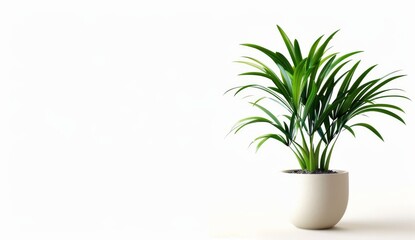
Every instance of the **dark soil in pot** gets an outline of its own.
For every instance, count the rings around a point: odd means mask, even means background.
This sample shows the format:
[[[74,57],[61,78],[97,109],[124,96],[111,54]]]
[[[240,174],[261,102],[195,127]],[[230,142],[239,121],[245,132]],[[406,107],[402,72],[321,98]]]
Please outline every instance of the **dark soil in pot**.
[[[298,169],[296,170],[290,170],[285,172],[287,173],[304,174],[334,174],[338,172],[331,170],[326,171],[319,169],[315,171],[311,171]]]

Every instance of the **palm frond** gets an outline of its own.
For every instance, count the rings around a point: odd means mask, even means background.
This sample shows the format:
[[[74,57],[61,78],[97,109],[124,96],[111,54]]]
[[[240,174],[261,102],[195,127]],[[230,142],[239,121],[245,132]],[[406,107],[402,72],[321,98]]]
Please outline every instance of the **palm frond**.
[[[334,32],[324,39],[324,35],[317,38],[310,47],[308,53],[304,54],[298,40],[292,41],[281,27],[277,26],[285,47],[288,51],[289,57],[284,56],[280,50],[274,51],[259,45],[246,43],[242,45],[259,51],[269,57],[275,65],[269,66],[254,58],[246,56],[241,60],[237,62],[256,69],[238,74],[247,78],[258,77],[270,80],[272,87],[253,83],[232,88],[224,93],[233,92],[235,96],[249,90],[258,90],[262,96],[250,104],[261,112],[266,117],[258,116],[248,117],[240,120],[232,128],[230,132],[236,133],[247,126],[260,123],[274,126],[275,132],[256,137],[251,144],[256,143],[257,150],[270,139],[277,140],[290,148],[302,169],[313,171],[319,169],[328,171],[334,147],[341,133],[346,130],[356,137],[355,127],[364,127],[383,140],[382,134],[368,122],[354,122],[356,117],[369,113],[379,113],[405,123],[404,119],[399,114],[405,112],[402,108],[388,102],[389,99],[410,99],[401,93],[401,89],[388,87],[392,82],[405,76],[396,71],[379,78],[368,78],[376,65],[366,68],[361,74],[357,74],[360,64],[360,60],[349,66],[352,57],[363,51],[355,51],[341,55],[337,52],[330,53],[329,44],[338,31]],[[276,114],[273,109],[275,103],[282,106],[284,110]],[[265,100],[271,100],[272,105],[266,107],[258,102]]]

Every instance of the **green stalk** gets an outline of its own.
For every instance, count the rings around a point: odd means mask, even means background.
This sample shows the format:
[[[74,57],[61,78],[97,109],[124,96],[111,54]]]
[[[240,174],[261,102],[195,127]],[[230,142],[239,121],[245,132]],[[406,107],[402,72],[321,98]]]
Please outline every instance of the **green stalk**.
[[[300,165],[302,170],[305,170],[306,169],[306,165],[303,158],[300,156],[302,156],[300,150],[299,151],[295,144],[294,145],[293,143],[294,147],[293,149],[291,146],[289,146],[292,151],[296,157]]]
[[[315,157],[314,149],[313,144],[313,136],[315,135],[311,134],[309,139],[310,143],[309,142],[310,147],[309,154],[310,168],[307,170],[311,171],[315,171],[316,170]]]
[[[324,165],[324,171],[328,171],[329,166],[332,153],[335,145],[340,135],[340,133],[339,133],[336,138],[335,141],[334,141],[329,153],[327,157],[326,161]],[[328,145],[327,146],[328,148]]]

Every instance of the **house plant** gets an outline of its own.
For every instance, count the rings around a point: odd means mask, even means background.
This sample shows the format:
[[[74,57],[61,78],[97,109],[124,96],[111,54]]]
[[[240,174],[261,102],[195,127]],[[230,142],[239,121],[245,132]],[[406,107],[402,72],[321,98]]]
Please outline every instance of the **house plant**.
[[[292,199],[295,206],[292,216],[292,222],[296,227],[311,229],[321,229],[333,227],[341,218],[346,210],[348,198],[348,172],[330,169],[331,158],[335,144],[342,132],[346,131],[355,136],[355,131],[357,127],[365,128],[383,140],[382,134],[365,118],[367,113],[377,113],[389,116],[405,124],[399,113],[404,112],[401,108],[387,101],[396,98],[408,98],[399,93],[400,89],[387,87],[394,81],[404,76],[395,72],[376,78],[369,77],[370,73],[377,65],[372,66],[357,74],[360,61],[351,64],[351,57],[362,51],[356,51],[341,55],[337,53],[329,53],[328,45],[338,30],[326,38],[320,36],[311,46],[307,55],[304,55],[297,40],[291,41],[281,27],[277,26],[288,53],[288,57],[278,51],[272,51],[256,44],[241,44],[245,46],[257,50],[266,56],[268,61],[272,62],[272,66],[254,58],[245,56],[238,62],[250,66],[253,70],[239,74],[241,76],[257,77],[268,80],[265,86],[264,82],[247,84],[229,89],[227,92],[232,92],[236,95],[254,90],[259,96],[249,103],[260,111],[262,116],[252,116],[241,119],[232,128],[230,132],[237,133],[242,129],[250,125],[259,123],[268,125],[272,128],[272,132],[256,137],[251,144],[256,144],[257,151],[265,142],[271,139],[279,142],[290,148],[301,169],[283,171],[295,189],[297,199]]]

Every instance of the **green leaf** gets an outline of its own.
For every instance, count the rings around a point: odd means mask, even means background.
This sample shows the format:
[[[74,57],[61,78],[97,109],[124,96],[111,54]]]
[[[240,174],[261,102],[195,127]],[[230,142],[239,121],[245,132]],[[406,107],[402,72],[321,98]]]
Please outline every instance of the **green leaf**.
[[[321,70],[319,75],[317,79],[317,86],[320,86],[325,78],[332,68],[332,64],[335,58],[335,56],[334,56],[329,59],[329,60],[325,65],[322,70]]]
[[[303,57],[302,56],[300,47],[298,42],[295,38],[294,43],[294,54],[297,62],[299,62],[303,60]]]
[[[348,61],[343,63],[334,70],[329,77],[319,92],[319,95],[325,96],[328,95],[323,93],[328,89],[333,89],[336,84],[336,83],[334,80],[336,75],[348,62]],[[319,82],[317,82],[317,87],[320,88]],[[341,79],[342,77],[338,78]]]
[[[238,87],[229,89],[225,94],[228,92],[233,90],[238,89],[234,94],[234,96],[235,96],[244,90],[249,88],[253,88],[258,89],[265,92],[278,99],[282,98],[279,95],[279,94],[287,100],[290,100],[288,93],[287,93],[282,89],[278,88],[279,91],[276,91],[269,87],[268,88],[261,85],[255,84],[250,84],[248,85],[240,86]],[[290,105],[287,103],[286,107],[290,108]],[[284,100],[283,103],[285,102]]]
[[[255,139],[251,144],[256,141],[260,140],[258,144],[257,143],[256,151],[258,151],[261,146],[269,139],[271,138],[276,140],[284,144],[284,145],[288,145],[288,144],[284,139],[283,137],[277,134],[266,134],[261,136],[260,136]]]
[[[355,71],[357,68],[360,62],[359,60],[348,72],[348,73],[345,78],[339,90],[338,95],[345,93],[348,88],[348,87],[353,76]]]
[[[362,99],[370,99],[370,96],[375,93],[376,93],[376,91],[385,85],[392,81],[400,78],[406,76],[404,75],[396,75],[398,76],[391,77],[385,80],[374,87],[363,96]]]
[[[239,131],[244,127],[250,124],[261,122],[266,123],[270,123],[268,124],[274,125],[273,122],[265,118],[257,116],[252,116],[254,117],[250,117],[244,118],[240,120],[231,128],[230,132],[236,131],[234,132],[235,134]]]
[[[333,62],[333,67],[337,66],[338,64],[342,62],[346,59],[356,54],[363,52],[364,51],[354,51],[356,52],[352,52],[344,55],[336,59],[337,60]]]
[[[288,72],[280,65],[277,66],[279,67],[281,74],[281,76],[285,84],[283,85],[286,86],[287,91],[290,93],[292,92],[292,75]]]
[[[308,170],[311,171],[315,171],[318,166],[315,166],[315,158],[313,144],[310,143],[309,160],[309,165]]]
[[[305,70],[305,61],[303,61],[296,67],[292,80],[292,100],[297,110],[299,107],[300,101],[300,97],[302,93],[305,86],[306,77]]]
[[[281,56],[268,49],[265,48],[258,45],[252,44],[242,44],[240,45],[245,46],[253,48],[258,50],[262,52],[272,59],[275,63],[276,64],[278,64],[284,67],[287,71],[292,72],[293,70],[290,63],[284,58],[281,58]]]
[[[295,149],[297,149],[297,151],[301,154],[299,154],[301,157],[304,163],[306,169],[307,167],[308,169],[309,163],[309,153],[308,149],[303,147],[299,144],[297,142],[293,141]]]
[[[317,164],[316,167],[318,167],[318,163],[319,157],[321,155],[319,155],[322,142],[324,141],[320,140],[315,150],[314,156],[314,160],[315,159]]]
[[[312,83],[311,83],[312,87],[310,95],[308,96],[306,104],[304,108],[304,112],[302,121],[304,121],[306,117],[307,117],[311,107],[314,102],[315,97],[316,99],[316,95],[318,88],[317,90],[316,84]]]
[[[246,72],[238,74],[238,76],[259,76],[264,77],[269,79],[269,75],[266,74],[261,72]]]
[[[358,126],[364,127],[368,129],[381,139],[383,142],[384,140],[380,133],[372,126],[366,123],[359,123],[351,125],[351,127]]]
[[[262,106],[256,103],[250,102],[252,105],[260,109],[268,115],[277,125],[281,126],[281,123],[280,122],[275,115],[270,112],[269,110]]]
[[[346,125],[343,127],[348,131],[355,137],[356,137],[355,133],[354,132],[351,127],[350,127]]]
[[[384,95],[382,96],[378,96],[374,98],[370,98],[370,101],[373,101],[378,99],[387,98],[403,98],[407,100],[410,100],[411,102],[411,99],[405,96],[399,95]]]
[[[350,89],[356,89],[367,75],[368,75],[369,72],[374,69],[377,65],[374,65],[370,67],[362,73],[359,77],[353,84]]]
[[[265,69],[261,66],[259,64],[251,63],[253,62],[241,61],[234,61],[235,63],[239,63],[248,65],[257,69],[264,73],[265,73]]]
[[[316,129],[318,129],[321,125],[327,118],[331,112],[335,109],[344,98],[345,97],[342,97],[338,98],[324,110],[320,116],[316,119],[315,128]]]
[[[326,146],[323,151],[322,155],[320,159],[320,169],[324,169],[325,167],[326,158],[327,150],[329,146],[330,145],[326,145]]]
[[[323,35],[319,37],[313,44],[309,51],[309,54],[307,58],[307,66],[308,68],[312,67],[311,64],[311,60],[312,60],[315,53],[316,48],[317,48],[319,43],[323,37],[325,35]]]
[[[278,99],[276,96],[276,99],[270,97],[266,99],[268,99],[277,103],[291,113],[294,111],[291,108],[289,103],[288,103],[283,99],[278,96]]]
[[[325,159],[324,170],[327,171],[328,171],[329,166],[332,154],[334,148],[334,144],[333,144],[328,155],[326,161]]]
[[[290,138],[288,139],[292,140],[295,136],[294,137],[295,131],[295,127],[296,119],[295,114],[294,112],[290,119],[290,125],[289,130],[290,136],[289,136]]]
[[[301,169],[304,169],[302,170],[306,169],[306,165],[303,158],[302,158],[301,154],[297,153],[296,151],[292,150],[298,161],[301,167]]]
[[[388,110],[380,108],[372,107],[374,108],[370,107],[369,109],[369,107],[362,110],[360,110],[354,113],[353,116],[356,116],[365,112],[377,112],[385,114],[390,116],[398,120],[404,124],[405,124],[405,122],[401,117],[394,113]]]
[[[334,36],[339,30],[337,30],[328,37],[325,41],[318,49],[314,55],[310,58],[311,64],[312,67],[316,62],[319,62],[324,53],[326,48],[328,44]]]
[[[394,105],[388,104],[372,104],[367,107],[374,107],[387,108],[391,108],[399,111],[403,113],[404,113],[404,110],[401,108]]]
[[[296,58],[296,57],[293,45],[292,43],[286,34],[281,27],[277,25],[277,27],[284,42],[288,51],[295,66],[297,65],[298,61]]]
[[[257,74],[257,75],[268,78],[274,83],[277,88],[281,89],[285,94],[286,95],[288,94],[286,89],[287,89],[282,82],[280,78],[276,75],[274,71],[273,71],[267,66],[261,62],[253,58],[244,56],[242,57],[253,61],[257,63],[252,65],[251,64],[250,62],[238,61],[237,62],[243,63],[253,66],[258,66],[255,68],[257,68],[264,72],[264,74]]]

